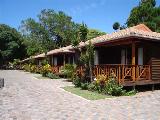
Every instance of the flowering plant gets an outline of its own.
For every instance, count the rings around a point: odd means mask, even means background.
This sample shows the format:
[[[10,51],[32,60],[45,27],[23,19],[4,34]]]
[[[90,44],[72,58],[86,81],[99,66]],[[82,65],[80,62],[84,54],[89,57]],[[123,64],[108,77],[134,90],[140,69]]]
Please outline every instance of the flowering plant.
[[[43,66],[42,67],[41,72],[42,76],[45,76],[52,71],[51,68],[52,67],[48,64],[47,64]]]

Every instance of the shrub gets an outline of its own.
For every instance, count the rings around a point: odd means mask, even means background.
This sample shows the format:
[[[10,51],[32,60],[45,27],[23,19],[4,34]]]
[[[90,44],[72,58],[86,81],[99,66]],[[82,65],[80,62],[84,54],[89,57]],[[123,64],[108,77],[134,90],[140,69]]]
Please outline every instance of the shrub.
[[[26,65],[23,65],[22,69],[28,72],[30,71],[30,66],[28,64],[24,64]]]
[[[90,84],[88,87],[88,89],[92,91],[96,91],[100,93],[102,92],[105,87],[108,80],[106,76],[104,75],[99,75],[94,79],[96,80],[91,83]]]
[[[83,90],[87,90],[88,88],[89,83],[81,83],[81,89]]]
[[[136,94],[138,92],[135,90],[131,90],[133,91],[129,91],[124,94],[126,96],[131,96]]]
[[[122,86],[117,83],[115,78],[114,77],[110,77],[108,80],[108,81],[105,87],[103,92],[106,94],[112,95],[115,96],[120,96],[125,94],[126,92],[127,91],[123,90],[123,86]]]
[[[50,72],[46,75],[46,76],[52,79],[59,79],[59,76],[56,75]]]
[[[40,74],[42,70],[42,66],[36,66],[36,70],[35,73],[39,73]]]
[[[9,62],[8,67],[10,69],[20,69],[20,60],[18,59],[14,59],[13,62]]]
[[[97,91],[97,89],[95,83],[96,82],[93,82],[88,85],[88,90],[91,91]]]
[[[37,68],[36,65],[31,65],[30,67],[30,71],[31,73],[35,73]]]
[[[102,90],[104,88],[108,80],[106,76],[104,75],[98,75],[96,79],[95,80],[96,84],[98,84]]]
[[[51,66],[49,64],[45,64],[47,65],[42,66],[41,72],[42,76],[46,77],[47,74],[51,72]]]
[[[104,75],[100,75],[94,80],[96,81],[94,81],[88,86],[88,90],[100,92],[99,93],[109,94],[108,95],[116,96],[125,95],[126,91],[124,89],[123,91],[123,86],[119,85],[116,81],[116,80],[115,76],[112,76],[108,78]]]
[[[65,65],[65,66],[61,68],[61,72],[62,74],[67,76],[67,78],[69,78],[73,79],[74,75],[76,71],[76,65],[68,64]]]
[[[76,75],[73,79],[73,83],[75,86],[76,87],[81,87],[81,81],[79,77],[77,76]]]

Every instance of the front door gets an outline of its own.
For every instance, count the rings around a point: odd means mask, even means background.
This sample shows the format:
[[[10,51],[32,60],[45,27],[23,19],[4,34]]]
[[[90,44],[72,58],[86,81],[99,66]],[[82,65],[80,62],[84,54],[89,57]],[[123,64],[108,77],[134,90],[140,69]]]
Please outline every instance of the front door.
[[[132,55],[131,48],[124,48],[126,49],[122,49],[121,52],[121,64],[131,64],[132,62],[131,55],[132,57],[131,53]]]
[[[138,65],[143,65],[143,48],[138,48]]]

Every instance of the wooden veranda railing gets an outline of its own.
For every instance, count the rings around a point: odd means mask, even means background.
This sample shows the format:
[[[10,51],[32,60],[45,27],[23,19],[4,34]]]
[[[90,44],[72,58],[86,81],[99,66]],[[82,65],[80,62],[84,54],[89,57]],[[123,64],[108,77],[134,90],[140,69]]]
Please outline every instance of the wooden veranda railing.
[[[105,75],[107,77],[111,77],[109,76],[114,75],[116,79],[117,79],[119,84],[122,84],[128,81],[133,81],[133,82],[145,80],[151,80],[151,70],[150,65],[125,65],[117,64],[119,65],[113,64],[114,65],[108,64],[104,64],[102,65],[98,65],[94,66],[93,71],[93,76],[96,77],[99,75]],[[77,68],[77,74],[81,76],[85,75],[84,74],[84,67],[80,66],[78,67]],[[60,73],[60,70],[62,66],[53,66],[52,68],[52,72],[55,73]]]
[[[145,80],[149,80],[151,79],[150,66],[151,65],[114,65],[116,64],[112,65],[110,64],[108,65],[98,65],[94,66],[93,71],[93,76],[97,77],[99,75],[105,75],[106,77],[110,77],[108,76],[114,75],[117,79],[119,84],[123,84],[126,81],[136,81]],[[83,75],[84,73],[84,69],[83,67],[79,67],[77,71],[78,74]]]

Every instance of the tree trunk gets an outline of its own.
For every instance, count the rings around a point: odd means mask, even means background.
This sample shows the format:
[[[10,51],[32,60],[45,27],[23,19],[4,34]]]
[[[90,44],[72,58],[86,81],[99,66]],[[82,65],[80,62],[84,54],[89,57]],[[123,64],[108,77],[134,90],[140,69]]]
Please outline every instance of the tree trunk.
[[[90,76],[90,80],[92,83],[93,79],[92,70],[91,60],[89,60],[89,64]]]

